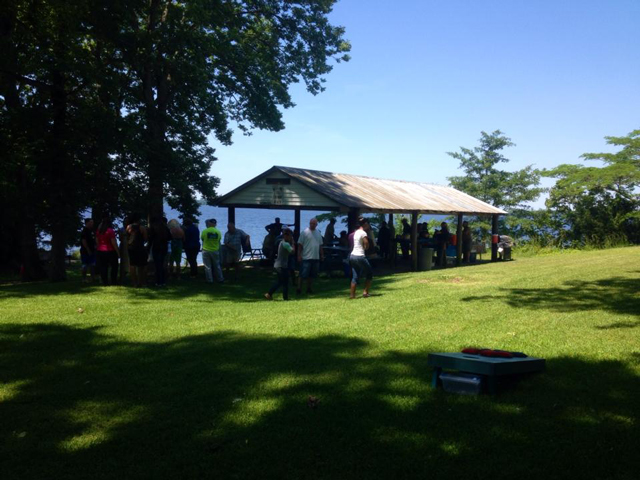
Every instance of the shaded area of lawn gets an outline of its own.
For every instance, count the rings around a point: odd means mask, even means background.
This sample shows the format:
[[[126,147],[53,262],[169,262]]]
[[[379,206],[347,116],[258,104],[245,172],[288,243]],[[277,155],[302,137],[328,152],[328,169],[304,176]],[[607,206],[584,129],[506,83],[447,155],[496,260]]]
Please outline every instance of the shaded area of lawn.
[[[497,295],[470,296],[460,299],[465,302],[482,301],[502,301],[515,308],[542,309],[563,312],[602,310],[618,314],[640,316],[640,278],[632,278],[616,276],[592,281],[570,280],[557,287],[543,288],[500,288]],[[619,322],[598,327],[602,329],[617,328],[632,328],[640,326],[640,320],[632,322]]]
[[[577,357],[548,358],[547,373],[527,378],[498,397],[459,397],[430,389],[426,352],[438,350],[434,345],[425,345],[424,353],[378,352],[362,339],[336,335],[305,338],[252,335],[223,331],[185,337],[165,343],[139,343],[105,334],[100,328],[76,328],[54,324],[0,325],[0,378],[7,391],[0,404],[1,478],[369,478],[459,478],[463,476],[508,478],[634,478],[637,472],[637,419],[640,382],[631,366],[640,360],[632,355],[624,361],[591,361]],[[310,394],[321,401],[316,409],[307,405]]]

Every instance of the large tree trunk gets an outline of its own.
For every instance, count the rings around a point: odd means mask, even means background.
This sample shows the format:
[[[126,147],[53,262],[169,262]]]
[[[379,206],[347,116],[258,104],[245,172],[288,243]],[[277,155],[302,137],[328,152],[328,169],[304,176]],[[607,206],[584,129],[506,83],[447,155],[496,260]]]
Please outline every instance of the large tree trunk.
[[[155,169],[150,169],[149,176],[149,190],[148,194],[149,208],[149,217],[152,218],[156,217],[159,218],[163,216],[164,198],[163,179],[161,173],[152,171]]]
[[[166,124],[164,120],[164,112],[157,106],[155,101],[151,92],[146,92],[147,100],[146,104],[147,113],[146,117],[147,125],[147,141],[149,186],[148,197],[150,217],[162,217],[164,208],[164,202],[165,164],[168,160],[168,154],[166,140]]]
[[[28,218],[21,217],[18,225],[20,241],[20,249],[19,253],[21,262],[20,273],[20,281],[32,281],[44,279],[46,276],[45,271],[40,260],[37,247],[37,238],[35,226]]]
[[[52,94],[53,122],[51,134],[51,143],[50,147],[51,157],[50,171],[51,187],[51,234],[52,238],[51,275],[51,281],[66,281],[66,242],[67,238],[66,227],[70,224],[68,220],[69,214],[69,207],[65,201],[65,192],[68,187],[66,183],[68,153],[65,142],[67,130],[66,124],[67,110],[67,101],[64,77],[61,71],[54,71],[52,76],[53,80]]]
[[[46,276],[40,261],[37,248],[37,238],[35,224],[33,219],[32,190],[28,184],[26,169],[22,155],[22,150],[16,145],[24,139],[20,123],[17,119],[22,108],[17,84],[15,78],[10,72],[17,73],[17,59],[13,37],[17,11],[15,5],[11,4],[0,13],[0,50],[2,50],[2,66],[4,71],[0,73],[0,92],[3,96],[7,115],[14,118],[9,122],[11,134],[5,155],[13,155],[15,170],[7,174],[9,178],[13,177],[15,181],[13,193],[15,204],[15,217],[17,221],[18,251],[13,253],[17,254],[20,269],[20,277],[22,281],[40,280]],[[11,198],[13,194],[9,193],[7,198]]]
[[[18,170],[17,181],[17,185],[19,185],[18,196],[18,231],[20,246],[20,258],[21,264],[20,275],[21,281],[30,281],[41,280],[47,276],[39,256],[37,244],[37,235],[33,213],[33,198],[30,198],[30,187],[25,166],[23,163]]]
[[[161,55],[150,47],[145,63],[142,80],[147,132],[147,144],[149,187],[148,196],[150,217],[162,217],[164,208],[164,187],[166,172],[166,162],[170,161],[169,156],[169,147],[166,142],[167,127],[165,118],[170,95],[168,75],[163,69],[163,63]],[[158,0],[150,0],[148,23],[148,32],[153,33],[165,19],[168,4]]]

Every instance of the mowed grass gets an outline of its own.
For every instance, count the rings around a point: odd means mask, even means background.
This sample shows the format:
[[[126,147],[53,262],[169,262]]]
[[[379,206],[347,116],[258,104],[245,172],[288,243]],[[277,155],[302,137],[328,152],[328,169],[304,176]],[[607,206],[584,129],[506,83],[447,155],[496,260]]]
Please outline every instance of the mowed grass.
[[[272,277],[269,270],[245,269],[240,281],[222,286],[185,281],[162,290],[135,290],[124,287],[82,286],[76,278],[64,284],[1,285],[0,293],[0,479],[85,478],[521,478],[638,479],[640,385],[640,247],[523,258],[508,262],[375,278],[372,298],[348,301],[348,282],[343,279],[320,279],[313,297],[292,295],[292,302],[262,300]],[[428,352],[458,351],[468,345],[520,351],[547,359],[547,371],[507,386],[496,396],[463,397],[431,389]]]

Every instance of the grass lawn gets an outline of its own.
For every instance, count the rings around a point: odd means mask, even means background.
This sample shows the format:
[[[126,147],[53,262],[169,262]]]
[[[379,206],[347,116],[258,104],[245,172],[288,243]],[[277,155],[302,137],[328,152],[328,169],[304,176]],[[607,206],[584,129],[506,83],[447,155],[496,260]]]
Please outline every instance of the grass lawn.
[[[314,295],[270,302],[261,298],[271,280],[271,271],[245,270],[241,281],[222,286],[186,281],[162,290],[82,286],[77,277],[64,284],[0,285],[0,479],[200,478],[305,479],[328,478],[525,478],[636,479],[640,470],[640,376],[640,247],[523,258],[510,262],[375,278],[372,298],[349,301],[345,279],[320,279]],[[521,351],[547,360],[547,372],[528,377],[495,396],[463,397],[431,389],[428,352],[457,351],[468,345]],[[309,395],[320,399],[316,409],[308,405]]]

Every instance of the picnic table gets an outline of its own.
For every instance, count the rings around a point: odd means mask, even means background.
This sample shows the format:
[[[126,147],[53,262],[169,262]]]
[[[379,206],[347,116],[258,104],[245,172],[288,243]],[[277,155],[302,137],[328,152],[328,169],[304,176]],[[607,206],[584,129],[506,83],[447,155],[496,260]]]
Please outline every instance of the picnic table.
[[[348,264],[348,258],[350,250],[348,247],[336,246],[323,246],[324,261],[322,266],[324,270],[330,274],[332,270],[337,269],[343,271],[347,274],[348,269],[344,266]]]
[[[441,384],[440,375],[443,369],[447,369],[480,375],[485,378],[488,392],[492,394],[496,391],[497,378],[501,376],[516,375],[543,371],[545,367],[545,359],[530,357],[517,357],[511,358],[491,357],[462,353],[443,353],[429,353],[427,361],[428,365],[434,368],[432,379],[432,385],[435,389]]]

